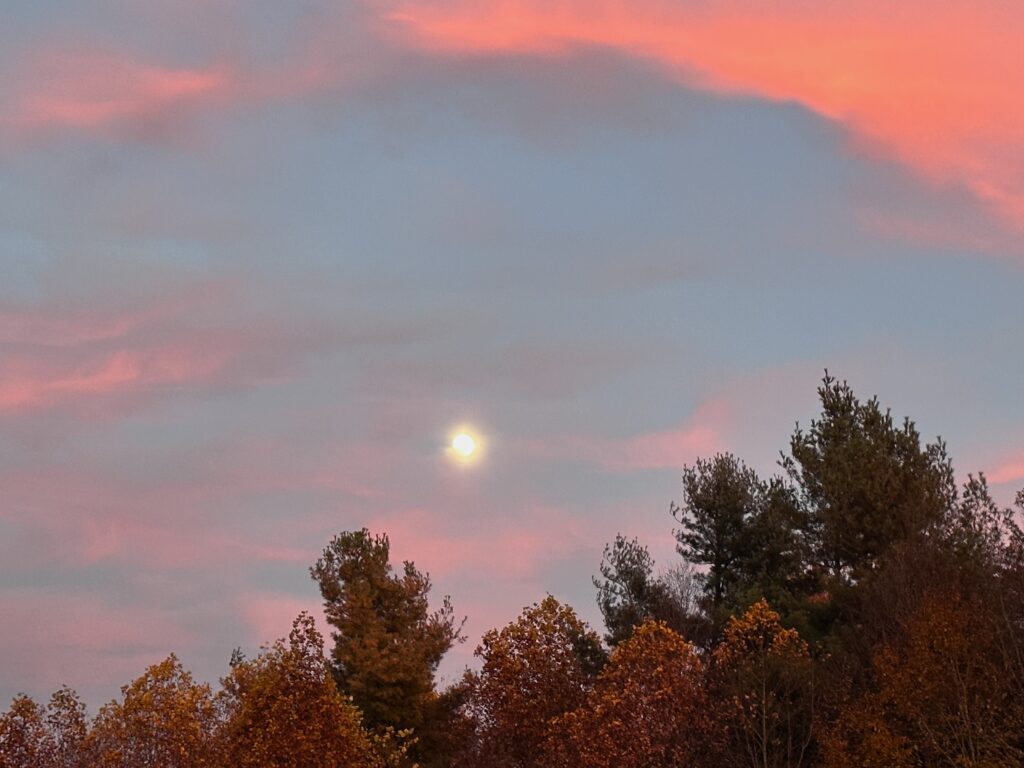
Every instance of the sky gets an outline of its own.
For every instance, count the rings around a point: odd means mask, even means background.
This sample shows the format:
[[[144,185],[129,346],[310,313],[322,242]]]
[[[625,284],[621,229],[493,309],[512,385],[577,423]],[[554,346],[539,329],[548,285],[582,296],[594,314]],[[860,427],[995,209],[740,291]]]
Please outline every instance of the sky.
[[[946,441],[960,477],[983,470],[1003,504],[1024,484],[1024,57],[1024,6],[1010,3],[759,0],[102,0],[96,3],[6,0],[0,36],[0,702],[22,690],[40,699],[67,683],[95,707],[173,650],[200,679],[216,682],[236,646],[249,652],[285,633],[300,610],[320,611],[308,568],[336,532],[364,527],[390,535],[394,560],[412,559],[465,617],[468,639],[443,662],[442,679],[456,679],[483,633],[550,592],[599,626],[592,584],[603,546],[619,532],[647,543],[661,568],[675,563],[670,509],[684,464],[728,450],[769,476],[793,429],[816,416],[816,387],[825,369]],[[455,426],[469,423],[486,441],[486,454],[471,467],[451,462],[444,449]]]

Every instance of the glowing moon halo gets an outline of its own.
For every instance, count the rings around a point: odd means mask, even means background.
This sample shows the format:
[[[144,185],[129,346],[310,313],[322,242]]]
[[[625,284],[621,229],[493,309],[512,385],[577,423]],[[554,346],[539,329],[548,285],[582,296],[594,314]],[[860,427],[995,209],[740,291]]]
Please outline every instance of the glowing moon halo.
[[[449,433],[448,442],[445,452],[449,459],[458,464],[465,465],[472,465],[478,463],[483,457],[485,446],[485,442],[476,430],[466,425],[461,425]]]
[[[467,459],[474,454],[477,448],[475,439],[470,435],[463,432],[456,435],[453,439],[451,445],[452,449],[459,455]]]

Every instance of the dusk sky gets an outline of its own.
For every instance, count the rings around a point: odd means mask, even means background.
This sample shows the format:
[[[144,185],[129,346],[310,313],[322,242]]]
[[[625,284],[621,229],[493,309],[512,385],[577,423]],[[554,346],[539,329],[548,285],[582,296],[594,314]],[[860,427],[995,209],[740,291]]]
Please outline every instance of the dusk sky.
[[[173,650],[200,679],[217,681],[236,646],[249,652],[287,632],[297,612],[320,605],[308,568],[334,533],[364,527],[390,534],[393,554],[431,573],[436,600],[449,593],[470,637],[441,667],[449,681],[469,662],[480,635],[551,592],[599,626],[592,584],[604,544],[620,531],[649,545],[660,567],[676,562],[670,509],[684,464],[727,449],[769,475],[794,426],[816,416],[816,387],[825,368],[917,422],[924,438],[944,437],[961,476],[983,469],[1003,504],[1024,484],[1024,11],[1022,3],[705,0],[111,0],[93,3],[5,0],[0,21],[0,701],[21,690],[41,699],[66,682],[94,707]],[[444,449],[458,424],[477,429],[487,449],[472,467],[451,462]]]

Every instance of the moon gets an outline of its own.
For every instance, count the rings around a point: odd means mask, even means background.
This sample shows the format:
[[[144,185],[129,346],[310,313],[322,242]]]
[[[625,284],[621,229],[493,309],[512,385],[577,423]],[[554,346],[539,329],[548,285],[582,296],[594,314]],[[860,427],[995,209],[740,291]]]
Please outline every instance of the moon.
[[[486,442],[477,429],[465,424],[456,427],[448,433],[448,441],[444,451],[448,458],[457,465],[469,466],[478,464],[482,459],[485,452]]]
[[[458,455],[465,458],[469,458],[476,452],[477,448],[476,440],[470,435],[462,431],[452,439],[451,447]]]

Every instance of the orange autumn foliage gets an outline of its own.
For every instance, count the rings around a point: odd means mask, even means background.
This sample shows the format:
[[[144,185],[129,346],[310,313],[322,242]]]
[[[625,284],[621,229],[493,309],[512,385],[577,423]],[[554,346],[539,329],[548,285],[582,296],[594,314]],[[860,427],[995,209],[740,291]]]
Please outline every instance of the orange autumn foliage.
[[[742,616],[730,618],[721,642],[714,652],[711,683],[719,703],[718,710],[729,746],[721,764],[757,768],[795,768],[810,764],[815,696],[811,657],[807,645],[795,630],[782,627],[779,615],[762,599],[750,607]]]
[[[51,743],[45,727],[43,709],[28,696],[20,695],[13,700],[9,710],[0,717],[0,768],[32,768],[46,764],[48,755],[51,750]]]
[[[571,608],[549,596],[540,603],[525,609],[518,619],[501,630],[488,631],[476,653],[483,661],[481,671],[468,677],[469,691],[466,711],[476,725],[475,744],[459,765],[470,767],[495,766],[514,768],[547,768],[542,749],[549,736],[555,718],[580,706],[584,701],[603,656],[599,639],[576,615]]]
[[[978,600],[969,600],[955,592],[931,594],[905,624],[901,641],[882,647],[873,658],[876,687],[848,705],[824,738],[825,765],[829,768],[881,768],[885,766],[954,766],[958,768],[1007,768],[1024,765],[1024,693],[1019,648],[1000,632],[1000,625]]]
[[[83,752],[88,728],[85,716],[85,706],[71,689],[64,687],[54,693],[46,708],[41,707],[28,697],[21,694],[15,698],[9,710],[0,716],[0,768],[84,768],[92,763]]]
[[[548,767],[557,768],[652,768],[694,765],[716,746],[703,685],[703,666],[693,646],[662,622],[646,621],[629,638],[618,645],[581,707],[556,719],[546,747]]]
[[[101,708],[86,742],[85,749],[96,768],[136,768],[143,765],[149,768],[213,768],[219,764],[214,735],[218,724],[213,694],[207,684],[197,684],[173,654],[162,662],[152,666],[140,677],[130,684],[123,687],[121,700],[111,702]]]
[[[377,765],[368,736],[362,726],[360,713],[338,690],[330,674],[324,654],[323,641],[311,617],[302,613],[295,621],[287,643],[279,639],[256,659],[237,662],[223,684],[222,705],[226,714],[222,734],[227,765],[237,768],[373,768]]]

